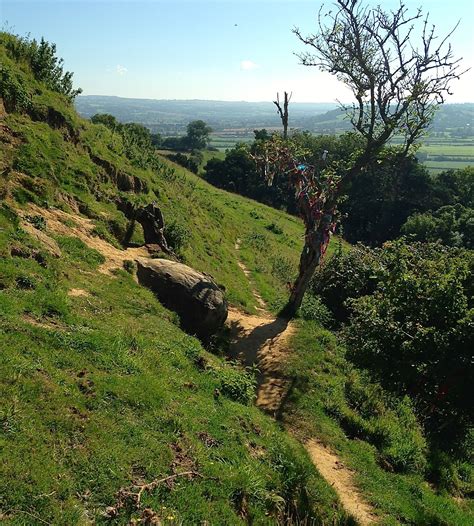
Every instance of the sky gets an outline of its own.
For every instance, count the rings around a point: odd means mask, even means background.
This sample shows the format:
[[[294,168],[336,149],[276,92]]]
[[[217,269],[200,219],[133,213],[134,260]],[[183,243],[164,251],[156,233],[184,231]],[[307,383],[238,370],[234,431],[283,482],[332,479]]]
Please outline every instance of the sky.
[[[135,98],[268,101],[275,98],[276,92],[293,91],[293,102],[322,102],[349,101],[351,97],[345,86],[332,76],[315,68],[302,66],[295,54],[306,50],[291,31],[297,26],[306,34],[316,31],[316,16],[322,2],[313,0],[63,0],[0,0],[0,18],[3,29],[56,43],[59,56],[64,58],[66,69],[74,72],[74,83],[83,89],[84,95],[111,95]],[[474,43],[472,25],[474,18],[474,2],[470,0],[404,0],[411,13],[422,3],[424,12],[429,11],[431,20],[443,36],[460,20],[460,25],[450,40],[456,57],[463,57],[464,68],[474,68]],[[474,72],[470,71],[453,84],[454,95],[447,102],[474,102]],[[397,8],[398,0],[383,0],[384,9]],[[375,5],[374,0],[364,0],[370,4]]]

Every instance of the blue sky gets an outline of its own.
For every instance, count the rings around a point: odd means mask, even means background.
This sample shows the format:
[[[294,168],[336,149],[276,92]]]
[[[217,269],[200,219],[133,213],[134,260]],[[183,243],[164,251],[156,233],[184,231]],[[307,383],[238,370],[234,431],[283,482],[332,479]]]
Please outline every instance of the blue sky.
[[[129,97],[166,99],[271,100],[277,91],[294,91],[293,101],[331,102],[336,99],[349,100],[348,93],[343,85],[330,76],[300,65],[294,53],[305,50],[290,30],[296,25],[306,32],[315,30],[315,18],[321,2],[313,0],[150,0],[146,1],[106,0],[0,0],[0,16],[3,26],[21,35],[28,33],[37,38],[42,36],[57,44],[59,55],[65,59],[66,68],[74,72],[75,84],[83,88],[85,94],[115,95]],[[447,33],[460,18],[461,25],[451,39],[456,56],[463,56],[466,67],[474,67],[473,31],[474,9],[472,0],[423,0],[423,10],[428,10],[440,33]],[[474,73],[470,72],[453,85],[454,93],[451,102],[474,101]],[[404,0],[411,11],[421,4],[421,0]],[[395,8],[399,3],[395,0],[384,0],[384,8]]]

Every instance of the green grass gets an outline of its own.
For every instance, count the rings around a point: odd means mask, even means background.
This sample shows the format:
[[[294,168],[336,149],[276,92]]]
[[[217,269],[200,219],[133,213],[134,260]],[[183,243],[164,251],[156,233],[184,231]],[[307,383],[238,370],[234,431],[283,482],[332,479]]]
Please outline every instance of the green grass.
[[[57,238],[64,256],[59,260],[45,254],[43,266],[25,256],[40,247],[18,228],[7,209],[2,209],[0,237],[0,275],[5,277],[0,294],[0,336],[2,380],[1,388],[0,439],[3,457],[0,508],[7,524],[81,524],[87,521],[108,522],[102,513],[117,502],[116,492],[140,480],[147,481],[193,469],[203,476],[189,480],[185,476],[144,496],[144,504],[154,509],[169,524],[197,524],[206,519],[211,524],[242,524],[241,513],[248,514],[258,524],[274,524],[285,500],[297,498],[302,491],[309,498],[311,515],[344,525],[344,514],[338,510],[334,494],[315,472],[300,445],[280,431],[277,425],[250,404],[251,377],[240,369],[205,351],[197,340],[183,333],[176,324],[176,316],[163,308],[147,290],[138,286],[129,274],[121,270],[110,278],[96,271],[103,258],[74,238]],[[124,524],[138,513],[121,509],[115,523]],[[23,250],[23,257],[8,257],[12,238]],[[34,285],[25,289],[17,285],[19,276],[28,276]],[[66,294],[70,288],[84,289],[88,296],[71,297]],[[216,388],[222,395],[214,397]]]
[[[428,167],[430,171],[435,172],[435,173],[453,169],[455,170],[464,168],[468,166],[472,166],[474,163],[474,158],[473,161],[467,161],[445,160],[441,161],[429,160],[423,163]]]
[[[350,524],[333,491],[316,472],[303,448],[272,420],[252,406],[253,374],[204,349],[198,340],[182,332],[175,314],[163,308],[152,293],[136,284],[131,274],[121,269],[112,276],[97,271],[104,257],[71,235],[54,236],[46,222],[42,232],[56,238],[63,256],[55,258],[21,229],[14,210],[28,207],[30,202],[84,215],[93,221],[95,233],[119,246],[124,233],[132,225],[115,205],[118,196],[139,205],[157,200],[167,222],[176,222],[188,230],[181,252],[183,261],[214,276],[226,289],[229,302],[252,312],[256,306],[250,284],[237,263],[236,240],[268,235],[269,258],[287,257],[296,266],[303,230],[299,220],[244,198],[215,189],[196,176],[164,160],[154,170],[138,168],[124,155],[121,136],[79,118],[70,104],[34,80],[26,65],[14,65],[0,44],[0,58],[24,77],[34,107],[44,116],[33,121],[27,113],[9,113],[4,121],[18,141],[14,148],[0,142],[2,161],[0,223],[0,447],[2,454],[0,485],[0,516],[6,525],[111,523],[104,512],[118,503],[118,492],[140,483],[191,470],[201,474],[190,479],[184,476],[143,495],[143,505],[152,508],[165,524],[247,524],[288,523],[287,512],[328,524]],[[259,261],[247,252],[248,264],[268,297],[284,297],[285,283],[259,267]],[[144,189],[139,193],[118,191],[115,178],[118,173],[141,180]],[[113,524],[127,524],[139,515],[133,506],[118,508]],[[55,123],[45,121],[50,108],[57,116]],[[279,224],[281,235],[267,230],[270,224]],[[69,296],[72,288],[85,290],[85,295]],[[132,240],[143,239],[137,226]]]
[[[465,140],[448,137],[444,138],[427,137],[424,141],[419,150],[420,158],[432,173],[437,173],[451,169],[461,169],[467,166],[472,166],[474,163],[474,145],[471,139]]]
[[[439,492],[426,481],[421,469],[415,467],[406,474],[393,472],[393,455],[402,458],[413,457],[416,446],[421,453],[424,447],[408,412],[404,423],[401,412],[397,414],[384,403],[378,386],[363,381],[359,373],[345,359],[344,350],[338,343],[334,335],[319,326],[315,322],[299,321],[297,333],[292,342],[293,357],[288,366],[288,373],[296,377],[296,383],[286,407],[286,423],[301,440],[311,437],[317,437],[337,452],[345,465],[354,470],[356,481],[364,496],[375,508],[381,519],[381,524],[392,525],[401,524],[467,526],[474,522],[474,504],[470,499],[456,500],[448,494]],[[347,390],[358,384],[367,401],[362,403],[359,395],[358,403],[350,403]],[[389,447],[385,450],[377,442],[377,436],[385,436],[383,443]],[[375,411],[376,418],[370,416],[370,411]]]

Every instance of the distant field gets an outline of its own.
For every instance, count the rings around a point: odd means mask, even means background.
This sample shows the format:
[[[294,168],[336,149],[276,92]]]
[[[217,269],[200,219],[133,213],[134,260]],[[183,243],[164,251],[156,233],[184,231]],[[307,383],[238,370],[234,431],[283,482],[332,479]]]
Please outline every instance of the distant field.
[[[215,134],[211,134],[210,141],[210,147],[217,148],[223,151],[229,148],[232,148],[236,143],[243,142],[251,142],[254,138],[253,131],[247,130],[242,132],[228,133],[230,132]]]
[[[449,169],[459,169],[469,166],[474,166],[474,142],[473,138],[465,139],[446,136],[444,137],[427,137],[417,153],[419,160],[425,164],[431,172],[435,173]],[[254,137],[252,131],[239,129],[240,130],[230,130],[223,133],[216,133],[211,135],[210,145],[222,152],[233,147],[239,142],[251,142]]]
[[[428,137],[418,152],[419,159],[428,167],[431,172],[435,173],[450,169],[460,169],[469,166],[474,166],[474,141],[471,139],[463,139],[451,137]]]

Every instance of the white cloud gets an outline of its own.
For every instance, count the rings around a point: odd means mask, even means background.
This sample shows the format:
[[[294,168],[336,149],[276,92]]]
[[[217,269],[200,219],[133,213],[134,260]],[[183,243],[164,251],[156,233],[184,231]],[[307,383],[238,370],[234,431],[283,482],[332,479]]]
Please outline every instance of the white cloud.
[[[119,64],[117,64],[115,68],[115,72],[119,75],[121,76],[127,73],[128,71],[129,70],[125,67]]]
[[[246,71],[254,70],[260,67],[259,66],[259,65],[254,62],[250,60],[242,60],[240,64],[240,69]]]

